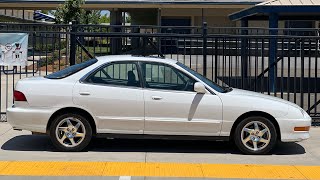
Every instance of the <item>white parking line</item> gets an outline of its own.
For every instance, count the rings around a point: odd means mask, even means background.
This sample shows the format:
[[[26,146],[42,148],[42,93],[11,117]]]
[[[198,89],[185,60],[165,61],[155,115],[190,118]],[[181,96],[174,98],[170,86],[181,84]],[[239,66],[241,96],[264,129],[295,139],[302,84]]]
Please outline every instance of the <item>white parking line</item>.
[[[120,175],[119,180],[131,180],[131,176],[121,176]]]

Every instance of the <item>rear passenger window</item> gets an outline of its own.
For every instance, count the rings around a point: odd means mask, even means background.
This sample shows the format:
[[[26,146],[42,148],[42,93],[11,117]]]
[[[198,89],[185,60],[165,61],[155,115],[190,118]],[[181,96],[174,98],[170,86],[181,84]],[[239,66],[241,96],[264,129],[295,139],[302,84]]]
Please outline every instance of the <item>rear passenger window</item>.
[[[88,77],[86,81],[91,83],[100,84],[111,85],[128,86],[137,87],[141,87],[141,85],[137,68],[137,65],[134,63],[120,62],[122,63],[113,63],[103,67]]]
[[[86,61],[79,64],[74,65],[64,69],[56,72],[49,75],[45,76],[45,78],[52,79],[62,79],[66,77],[76,73],[92,65],[97,62],[97,59],[93,59]]]

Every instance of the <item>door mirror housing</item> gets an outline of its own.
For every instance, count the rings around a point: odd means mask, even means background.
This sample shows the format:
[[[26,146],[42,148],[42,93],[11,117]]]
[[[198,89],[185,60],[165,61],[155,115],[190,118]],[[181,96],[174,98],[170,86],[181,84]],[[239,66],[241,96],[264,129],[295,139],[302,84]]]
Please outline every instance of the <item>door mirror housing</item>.
[[[206,89],[204,85],[202,83],[198,82],[197,81],[194,85],[194,91],[201,94],[205,94],[206,93]]]

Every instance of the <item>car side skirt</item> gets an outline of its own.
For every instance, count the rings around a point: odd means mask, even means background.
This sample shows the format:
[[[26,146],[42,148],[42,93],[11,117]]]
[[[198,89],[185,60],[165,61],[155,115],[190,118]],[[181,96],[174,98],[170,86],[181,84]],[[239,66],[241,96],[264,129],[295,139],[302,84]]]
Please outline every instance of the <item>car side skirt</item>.
[[[228,141],[230,140],[229,136],[199,136],[181,135],[157,135],[139,134],[120,134],[104,133],[100,133],[95,137],[102,138],[110,138],[129,139],[156,139],[175,140],[201,140],[220,141]]]

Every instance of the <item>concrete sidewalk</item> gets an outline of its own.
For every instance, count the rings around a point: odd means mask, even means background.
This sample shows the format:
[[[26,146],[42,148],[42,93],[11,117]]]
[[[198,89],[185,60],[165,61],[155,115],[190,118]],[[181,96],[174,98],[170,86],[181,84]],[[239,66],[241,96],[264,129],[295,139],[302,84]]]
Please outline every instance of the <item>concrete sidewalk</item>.
[[[243,155],[231,144],[227,142],[193,141],[146,140],[120,139],[94,139],[86,152],[78,152],[72,153],[56,152],[48,136],[44,135],[31,135],[31,133],[26,131],[16,131],[12,130],[10,125],[6,123],[0,123],[0,161],[10,161],[14,160],[25,161],[48,161],[52,160],[57,161],[103,161],[126,162],[178,162],[187,163],[240,164],[264,164],[299,165],[320,165],[320,128],[311,128],[311,139],[297,143],[279,143],[275,150],[269,155],[257,156],[249,155],[251,156]]]
[[[103,163],[108,162],[116,164],[119,162],[128,163],[133,162],[146,164],[163,163],[167,166],[172,166],[171,171],[179,173],[179,168],[191,166],[195,168],[197,164],[208,165],[215,169],[217,164],[221,164],[227,168],[233,168],[238,165],[238,169],[245,171],[240,166],[253,168],[258,166],[277,171],[282,168],[280,171],[290,168],[302,166],[314,166],[313,168],[320,167],[320,128],[311,128],[311,139],[298,143],[279,143],[275,150],[268,155],[255,156],[243,155],[232,145],[226,142],[192,141],[147,140],[105,139],[94,139],[86,152],[73,152],[75,153],[56,152],[51,143],[49,137],[42,135],[31,135],[31,133],[26,131],[13,131],[10,125],[6,123],[0,123],[0,166],[7,161],[11,162],[18,161],[33,161],[30,163],[40,164],[54,161],[58,163],[78,162],[89,163]],[[0,176],[0,179],[52,179],[55,177],[45,176],[39,176],[35,177],[31,176]],[[120,179],[124,180],[153,179],[165,179],[161,177],[142,177],[111,176],[102,178],[104,179]],[[59,179],[102,179],[101,177],[82,177],[75,176],[71,177],[59,177]],[[185,179],[181,178],[166,177],[166,179]],[[292,176],[292,179],[299,179],[299,176]],[[277,168],[272,165],[282,165]],[[200,179],[198,178],[186,178],[189,179]],[[287,176],[278,176],[282,178]],[[280,172],[274,172],[276,174]]]

